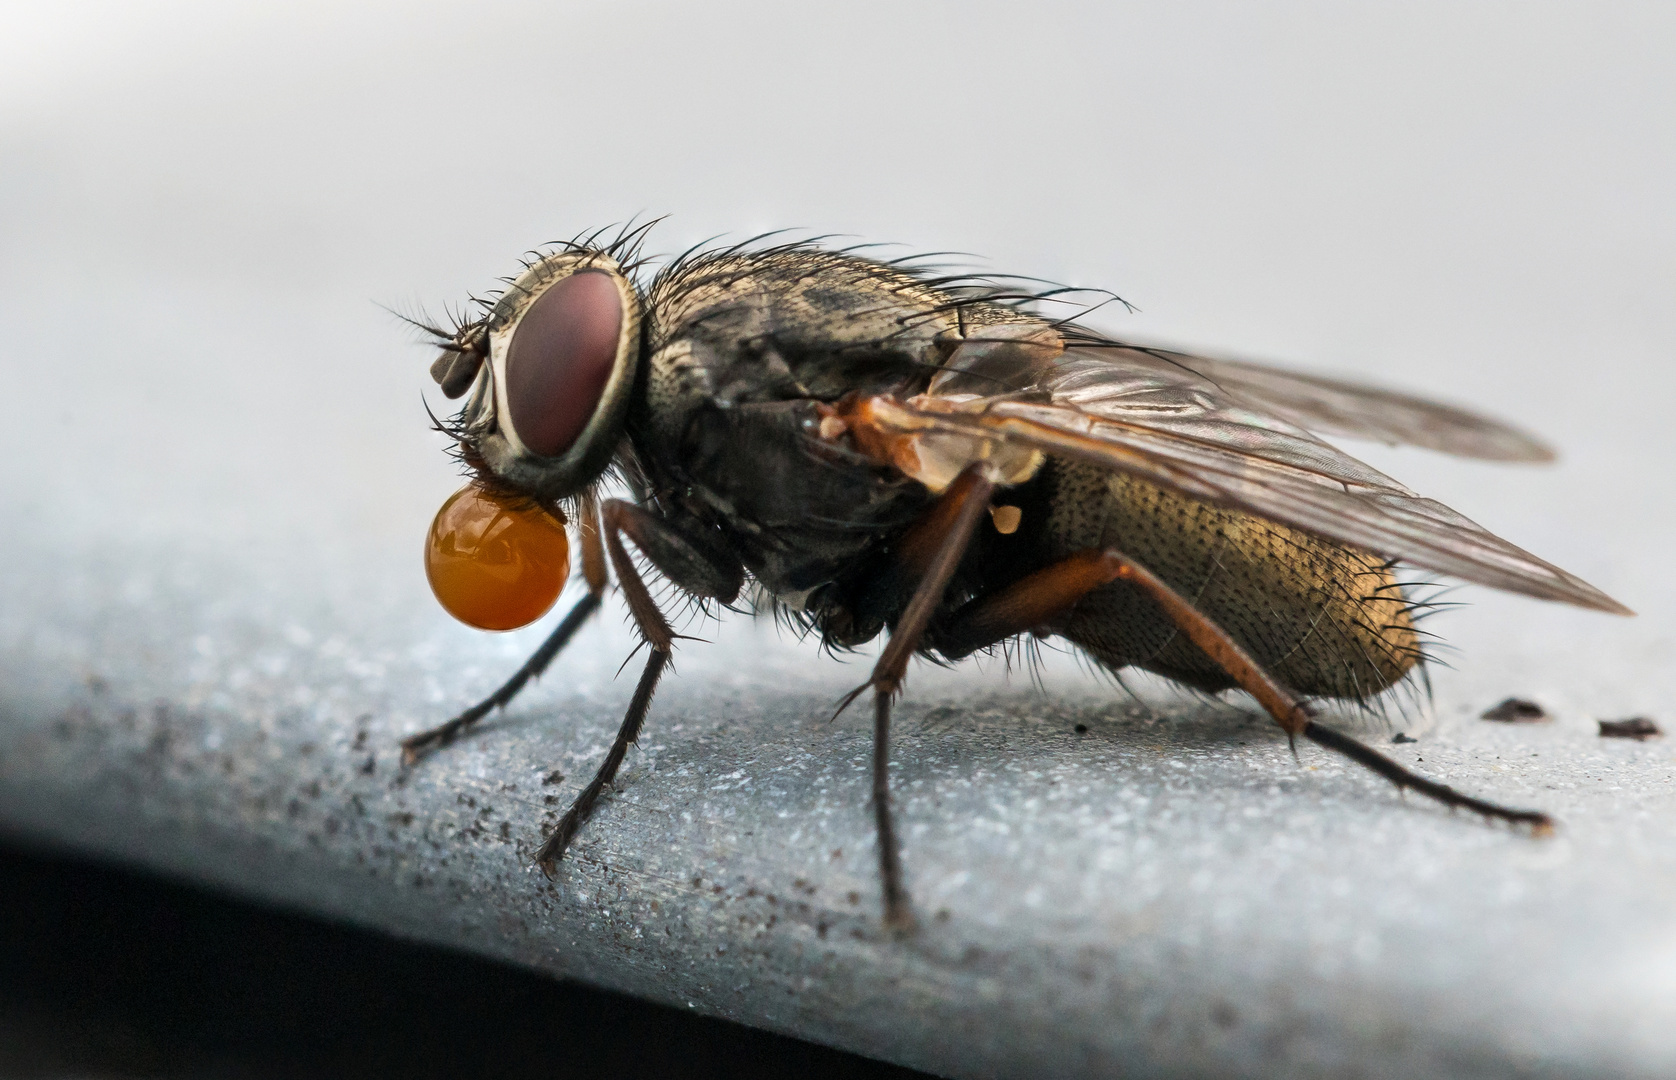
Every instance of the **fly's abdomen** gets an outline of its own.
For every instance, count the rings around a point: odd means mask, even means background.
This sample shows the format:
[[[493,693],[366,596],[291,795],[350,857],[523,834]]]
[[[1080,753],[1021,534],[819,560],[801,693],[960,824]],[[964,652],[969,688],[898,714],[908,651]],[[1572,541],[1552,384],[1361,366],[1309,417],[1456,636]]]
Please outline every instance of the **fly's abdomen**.
[[[1093,547],[1112,547],[1150,568],[1241,644],[1256,661],[1293,690],[1309,696],[1365,698],[1383,691],[1408,673],[1422,657],[1409,606],[1386,561],[1265,520],[1196,501],[1133,478],[1056,460],[1051,465],[1047,541],[1055,557]],[[1121,582],[1092,593],[1080,603],[1062,631],[1067,638],[1110,667],[1137,666],[1210,691],[1232,687],[1232,679],[1174,628],[1152,600]]]

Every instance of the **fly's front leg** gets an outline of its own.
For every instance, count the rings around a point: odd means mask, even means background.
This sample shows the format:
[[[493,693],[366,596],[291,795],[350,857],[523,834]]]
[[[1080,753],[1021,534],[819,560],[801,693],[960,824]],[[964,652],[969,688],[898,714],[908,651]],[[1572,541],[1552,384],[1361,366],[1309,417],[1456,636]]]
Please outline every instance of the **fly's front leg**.
[[[630,745],[636,742],[659,681],[671,655],[676,635],[650,595],[621,538],[625,533],[656,567],[685,591],[730,603],[743,583],[743,570],[738,561],[704,538],[684,533],[635,504],[613,499],[603,505],[605,545],[634,622],[651,651],[622,724],[599,769],[537,851],[535,861],[549,877],[580,828],[587,821],[605,788],[612,783]]]
[[[844,699],[840,711],[869,687],[873,689],[875,709],[872,799],[875,815],[886,926],[896,930],[907,931],[913,924],[908,897],[902,883],[900,857],[889,800],[889,729],[892,699],[901,686],[909,660],[915,653],[976,528],[987,511],[994,485],[976,465],[968,467],[944,494],[919,528],[910,531],[910,560],[926,556],[924,573],[905,611],[894,630],[869,679]]]
[[[598,509],[592,494],[583,494],[577,522],[580,542],[582,569],[588,592],[572,608],[548,638],[508,681],[487,698],[442,725],[405,739],[401,743],[403,765],[411,765],[428,751],[451,743],[459,734],[496,708],[506,706],[531,679],[539,676],[591,615],[599,608],[608,585],[604,552],[600,534]]]
[[[1456,792],[1448,786],[1426,779],[1354,738],[1314,722],[1308,707],[1265,671],[1231,636],[1145,567],[1112,549],[1092,549],[1074,554],[995,593],[970,600],[939,632],[936,647],[951,660],[1064,617],[1090,591],[1117,581],[1127,581],[1146,592],[1191,642],[1220,666],[1265,708],[1292,740],[1299,735],[1346,756],[1387,778],[1400,788],[1411,788],[1448,806],[1468,809],[1492,818],[1530,826],[1538,835],[1552,831],[1552,819],[1540,812],[1511,809]]]

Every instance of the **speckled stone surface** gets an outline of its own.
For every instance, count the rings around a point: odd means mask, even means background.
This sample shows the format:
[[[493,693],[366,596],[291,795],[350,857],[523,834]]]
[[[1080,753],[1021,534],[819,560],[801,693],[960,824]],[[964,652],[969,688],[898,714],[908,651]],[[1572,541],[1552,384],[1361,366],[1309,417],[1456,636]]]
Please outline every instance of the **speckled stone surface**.
[[[11,404],[0,476],[0,830],[955,1076],[1668,1076],[1676,1074],[1676,740],[1602,740],[1594,721],[1647,715],[1676,731],[1676,576],[1669,571],[1675,339],[1669,24],[1588,4],[1509,19],[1442,4],[1396,14],[1138,4],[1018,18],[859,4],[793,18],[780,8],[435,5],[416,19],[405,8],[205,5],[12,28],[0,46],[0,361]],[[1117,287],[1147,311],[1099,317],[1120,332],[1264,356],[1481,403],[1556,440],[1560,465],[1521,471],[1359,446],[1372,463],[1591,581],[1643,613],[1628,621],[1465,588],[1429,626],[1447,641],[1432,700],[1346,723],[1414,767],[1474,793],[1554,813],[1560,833],[1543,842],[1438,809],[1308,745],[1297,758],[1244,698],[1208,702],[1144,680],[1129,693],[1050,655],[1038,687],[998,664],[912,671],[893,753],[907,878],[923,927],[905,943],[881,937],[867,789],[868,721],[831,708],[866,672],[742,617],[693,626],[614,793],[551,882],[529,868],[530,851],[602,754],[632,690],[631,638],[615,602],[513,709],[404,775],[395,743],[497,685],[543,632],[484,637],[449,622],[425,592],[417,551],[430,514],[457,483],[419,404],[429,357],[377,303],[436,311],[511,270],[518,250],[644,208],[677,211],[653,247],[675,251],[711,232],[809,224],[993,255],[995,268]],[[904,102],[960,99],[980,72],[999,81],[958,123],[904,122]],[[1510,694],[1542,702],[1554,720],[1506,726],[1476,716]],[[807,86],[763,93],[789,56]]]
[[[831,703],[862,674],[742,619],[701,632],[717,641],[684,650],[620,786],[551,883],[528,867],[532,847],[604,751],[632,683],[612,676],[630,641],[615,611],[522,702],[467,741],[403,774],[394,744],[514,664],[532,636],[481,639],[431,618],[403,573],[359,575],[278,558],[264,566],[148,548],[17,550],[8,570],[0,750],[0,820],[6,828],[393,932],[448,944],[948,1074],[1263,1074],[1666,1074],[1676,1063],[1676,940],[1670,932],[1676,864],[1676,768],[1669,743],[1600,740],[1585,706],[1612,693],[1529,660],[1479,660],[1437,697],[1435,727],[1422,716],[1360,724],[1370,738],[1415,732],[1389,752],[1461,787],[1554,812],[1564,824],[1557,839],[1536,841],[1396,795],[1379,780],[1307,746],[1296,764],[1276,730],[1246,708],[1182,698],[1148,685],[1136,699],[1050,660],[1045,695],[993,671],[915,672],[895,752],[907,874],[924,929],[908,943],[881,936],[867,794],[868,729],[860,714],[829,721]],[[1503,690],[1533,694],[1558,714],[1550,723],[1501,726],[1473,718]]]

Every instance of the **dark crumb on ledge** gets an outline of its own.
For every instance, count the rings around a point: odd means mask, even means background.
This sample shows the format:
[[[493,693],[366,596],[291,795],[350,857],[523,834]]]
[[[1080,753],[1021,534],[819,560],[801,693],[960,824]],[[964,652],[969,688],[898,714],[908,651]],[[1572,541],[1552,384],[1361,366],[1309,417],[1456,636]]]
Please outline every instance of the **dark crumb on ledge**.
[[[1391,742],[1394,744],[1401,744],[1414,743],[1418,741],[1417,739],[1407,735],[1406,733],[1399,732],[1392,737]]]
[[[1550,720],[1549,714],[1537,703],[1528,700],[1509,697],[1497,705],[1481,714],[1481,719],[1492,721],[1510,723],[1527,723]]]
[[[1643,741],[1649,738],[1662,736],[1662,731],[1653,721],[1645,717],[1637,717],[1628,719],[1615,721],[1599,721],[1599,735],[1605,737],[1630,738]]]

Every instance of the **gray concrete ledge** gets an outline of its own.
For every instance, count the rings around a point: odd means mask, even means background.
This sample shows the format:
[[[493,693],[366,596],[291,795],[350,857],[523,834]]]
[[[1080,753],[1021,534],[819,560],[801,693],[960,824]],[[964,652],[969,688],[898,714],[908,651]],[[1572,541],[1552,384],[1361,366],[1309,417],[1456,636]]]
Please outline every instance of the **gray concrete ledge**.
[[[279,556],[228,558],[142,544],[32,549],[20,539],[5,579],[9,604],[0,622],[0,828],[413,938],[440,943],[953,1076],[1670,1075],[1676,1069],[1675,772],[1669,743],[1604,741],[1570,701],[1549,699],[1560,718],[1545,725],[1494,725],[1471,718],[1496,692],[1452,687],[1439,694],[1436,724],[1392,720],[1421,739],[1387,749],[1460,787],[1557,813],[1562,835],[1541,843],[1397,795],[1380,780],[1309,748],[1295,764],[1278,732],[1249,710],[1146,688],[1137,700],[1051,660],[1046,695],[996,670],[914,671],[895,755],[907,874],[924,929],[907,943],[881,936],[867,795],[868,727],[859,713],[829,722],[831,703],[863,673],[742,619],[693,631],[718,641],[684,650],[620,783],[551,883],[528,867],[533,846],[601,756],[632,688],[632,673],[612,677],[630,642],[614,607],[526,699],[466,741],[403,775],[395,742],[509,671],[536,636],[477,637],[439,621],[404,573],[353,573],[357,560],[301,565]],[[1487,662],[1486,687],[1517,669]]]

